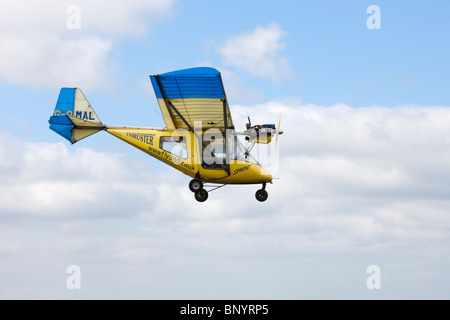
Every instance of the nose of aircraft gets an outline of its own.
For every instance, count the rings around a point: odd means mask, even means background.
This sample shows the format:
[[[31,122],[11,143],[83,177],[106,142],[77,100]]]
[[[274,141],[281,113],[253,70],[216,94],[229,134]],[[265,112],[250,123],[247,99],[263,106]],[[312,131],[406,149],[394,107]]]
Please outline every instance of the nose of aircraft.
[[[253,169],[255,176],[258,176],[258,182],[263,183],[267,183],[272,181],[272,176],[267,170],[262,167],[258,165],[254,165],[256,166],[253,166]]]

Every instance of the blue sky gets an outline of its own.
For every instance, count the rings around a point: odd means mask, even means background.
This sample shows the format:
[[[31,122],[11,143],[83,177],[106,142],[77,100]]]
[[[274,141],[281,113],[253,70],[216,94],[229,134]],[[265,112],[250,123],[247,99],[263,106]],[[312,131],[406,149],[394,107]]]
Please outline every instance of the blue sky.
[[[226,5],[205,1],[183,2],[173,2],[167,16],[154,23],[150,13],[141,15],[145,24],[148,18],[150,27],[136,34],[129,30],[130,36],[98,34],[112,42],[112,47],[106,55],[114,69],[113,87],[99,89],[101,76],[84,88],[90,99],[107,99],[108,106],[130,105],[137,106],[136,111],[152,119],[155,115],[148,113],[148,106],[156,107],[148,75],[204,64],[225,68],[238,75],[243,83],[257,90],[258,94],[243,101],[240,96],[228,98],[234,103],[293,99],[320,105],[331,105],[339,102],[362,107],[374,105],[393,106],[406,104],[427,105],[448,105],[448,98],[445,92],[450,67],[446,60],[449,52],[448,35],[449,22],[443,9],[439,10],[420,1],[397,2],[382,1],[377,3],[382,11],[382,29],[370,31],[366,26],[366,21],[370,15],[365,12],[371,1],[348,1],[339,4],[328,1],[317,1],[309,4],[279,1],[276,5],[270,2],[247,1],[243,3]],[[283,46],[277,54],[288,62],[292,76],[287,81],[273,81],[270,76],[258,77],[235,65],[227,63],[219,51],[226,40],[232,37],[254,31],[258,26],[266,27],[273,23],[277,24],[283,34],[278,40]],[[39,107],[21,113],[22,108],[16,107],[10,116],[17,119],[40,117],[42,108],[48,104],[51,111],[60,87],[57,83],[45,84],[34,83],[30,86],[23,86],[3,76],[1,92],[10,104],[20,106],[39,103]],[[61,30],[61,36],[80,40],[91,32],[83,27],[86,23],[81,10],[81,30]],[[144,117],[134,117],[128,112],[113,121],[122,119],[137,122]],[[275,71],[272,78],[278,78],[285,70]],[[34,23],[40,24],[38,12]],[[31,91],[26,95],[21,94],[23,89]],[[89,85],[97,87],[92,93]],[[68,13],[60,19],[69,18]],[[68,80],[65,85],[73,85]],[[116,28],[121,28],[118,21]]]
[[[449,39],[448,1],[433,1],[433,5],[420,1],[203,1],[160,0],[156,1],[11,1],[0,1],[0,89],[2,116],[0,120],[0,221],[0,298],[23,298],[264,299],[417,299],[448,299],[450,215],[449,188],[450,162]],[[275,183],[269,186],[269,199],[265,204],[255,203],[253,186],[223,188],[211,194],[207,202],[199,205],[187,188],[189,178],[102,132],[71,146],[47,127],[61,86],[80,87],[104,124],[161,127],[165,126],[148,76],[194,66],[212,66],[221,71],[235,125],[243,127],[249,114],[255,122],[276,122],[281,113],[283,131]],[[67,266],[80,265],[82,290],[66,289]],[[370,264],[381,267],[381,290],[369,290],[366,284]],[[380,7],[381,29],[367,29],[368,6]],[[67,11],[71,4],[79,8],[79,28],[67,28],[74,11]]]

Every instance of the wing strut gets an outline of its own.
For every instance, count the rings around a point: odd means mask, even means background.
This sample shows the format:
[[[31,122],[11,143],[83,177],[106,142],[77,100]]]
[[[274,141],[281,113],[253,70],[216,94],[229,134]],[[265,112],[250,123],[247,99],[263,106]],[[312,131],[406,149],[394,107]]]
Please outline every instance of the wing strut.
[[[225,97],[223,100],[223,106],[224,126],[224,142],[226,157],[226,170],[225,170],[230,176],[230,165],[229,167],[230,160],[228,144],[227,145],[228,139],[227,140],[228,130],[228,121],[227,106],[227,102]]]

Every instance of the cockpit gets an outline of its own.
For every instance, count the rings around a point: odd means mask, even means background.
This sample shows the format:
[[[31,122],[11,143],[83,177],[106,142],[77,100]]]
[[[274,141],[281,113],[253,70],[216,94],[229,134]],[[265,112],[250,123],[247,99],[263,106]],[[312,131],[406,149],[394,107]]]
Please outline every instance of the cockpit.
[[[212,169],[225,169],[227,164],[250,162],[255,164],[259,164],[257,160],[251,155],[248,149],[244,147],[238,136],[233,135],[229,135],[228,140],[223,138],[222,134],[210,135],[205,134],[203,138],[202,163],[203,168]]]

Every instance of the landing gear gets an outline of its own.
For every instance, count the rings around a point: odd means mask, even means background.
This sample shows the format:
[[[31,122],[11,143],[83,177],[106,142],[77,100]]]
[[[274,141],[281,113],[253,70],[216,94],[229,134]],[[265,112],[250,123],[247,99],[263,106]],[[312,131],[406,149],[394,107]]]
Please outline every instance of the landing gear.
[[[267,200],[268,196],[268,194],[266,190],[265,189],[266,185],[264,182],[263,187],[263,188],[258,190],[255,195],[256,199],[261,202],[263,202]]]
[[[206,190],[202,189],[196,192],[195,193],[195,199],[200,202],[203,202],[207,200],[208,198],[208,192]]]
[[[191,180],[189,184],[189,188],[194,194],[196,200],[200,202],[203,202],[207,200],[208,198],[208,190],[207,192],[204,188],[203,190],[203,182],[200,180],[196,178],[192,180]]]
[[[189,188],[194,194],[195,199],[199,202],[204,202],[208,199],[209,193],[215,190],[224,186],[226,185],[224,184],[219,186],[209,190],[209,191],[205,190],[204,187],[205,187],[203,183],[200,179],[196,178],[195,178],[191,180],[189,184]],[[256,192],[255,196],[258,201],[262,202],[266,201],[268,197],[268,193],[265,189],[266,187],[266,183],[262,183],[262,189],[260,189]],[[207,185],[206,188],[210,187],[212,186]]]
[[[194,179],[190,181],[189,185],[189,189],[193,192],[195,193],[203,189],[203,182],[198,179]]]
[[[261,189],[256,192],[255,196],[258,201],[263,202],[268,199],[268,194],[266,190]]]

